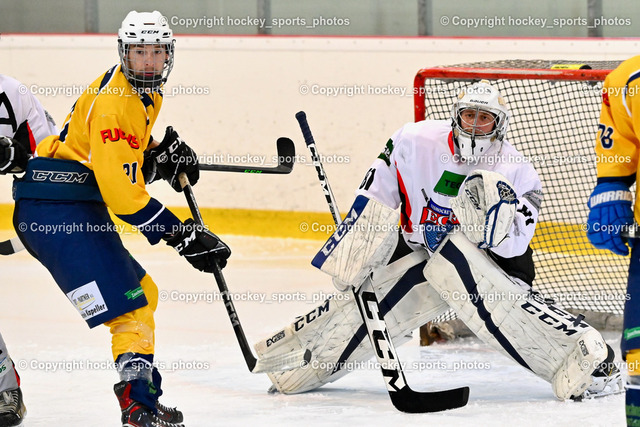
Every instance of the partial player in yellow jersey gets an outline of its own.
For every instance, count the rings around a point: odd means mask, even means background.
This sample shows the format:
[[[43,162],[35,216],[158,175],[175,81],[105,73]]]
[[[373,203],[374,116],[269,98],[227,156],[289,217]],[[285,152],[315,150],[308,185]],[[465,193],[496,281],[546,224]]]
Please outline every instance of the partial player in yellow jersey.
[[[142,13],[132,11],[124,20],[118,34],[119,63],[95,80],[74,104],[59,134],[45,139],[38,146],[34,158],[28,162],[25,176],[14,185],[15,208],[14,223],[23,244],[50,272],[58,285],[91,328],[104,323],[112,332],[112,352],[121,381],[114,386],[122,413],[122,424],[128,426],[178,426],[184,420],[181,411],[158,404],[158,398],[162,393],[160,375],[153,365],[154,345],[154,313],[158,300],[158,290],[152,279],[123,246],[107,208],[120,218],[138,228],[152,245],[164,240],[197,269],[211,272],[216,261],[222,268],[230,254],[229,248],[212,233],[189,220],[183,223],[157,200],[149,195],[145,186],[159,176],[168,181],[176,191],[181,191],[177,176],[184,171],[193,185],[199,177],[197,157],[172,128],[168,127],[160,144],[152,138],[151,133],[163,101],[162,87],[173,67],[174,51],[173,34],[160,12]],[[44,233],[64,225],[74,225],[72,233]]]
[[[629,256],[627,241],[631,243],[631,255],[627,288],[627,297],[624,313],[624,326],[621,344],[622,354],[627,363],[629,374],[626,387],[626,408],[627,424],[640,426],[640,242],[636,239],[626,239],[625,235],[635,222],[640,222],[640,205],[636,202],[634,207],[630,186],[637,181],[640,149],[640,55],[625,61],[607,76],[603,88],[602,104],[595,149],[597,160],[597,184],[589,199],[588,238],[596,248],[612,250],[616,255]]]

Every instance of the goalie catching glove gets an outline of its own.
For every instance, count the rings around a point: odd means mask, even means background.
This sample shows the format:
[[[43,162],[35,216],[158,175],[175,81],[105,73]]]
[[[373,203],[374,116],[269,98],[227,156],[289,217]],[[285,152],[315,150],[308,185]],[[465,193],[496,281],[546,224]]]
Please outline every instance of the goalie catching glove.
[[[164,237],[167,244],[175,249],[180,255],[185,257],[192,266],[198,270],[210,273],[213,272],[216,261],[221,269],[225,267],[227,260],[231,254],[230,248],[214,234],[201,225],[195,223],[193,219],[187,219],[178,232],[168,237]]]
[[[156,147],[149,150],[145,153],[145,157],[143,165],[143,175],[147,184],[155,181],[160,177],[169,182],[175,191],[180,192],[183,191],[178,178],[181,172],[185,172],[191,185],[195,185],[199,178],[199,173],[198,160],[194,151],[180,138],[172,126],[168,126],[164,137],[161,143]]]
[[[477,244],[478,248],[484,249],[496,247],[506,239],[514,221],[518,199],[511,183],[502,175],[495,172],[483,170],[475,170],[464,181],[461,191],[451,202],[452,208],[466,237],[472,242]]]

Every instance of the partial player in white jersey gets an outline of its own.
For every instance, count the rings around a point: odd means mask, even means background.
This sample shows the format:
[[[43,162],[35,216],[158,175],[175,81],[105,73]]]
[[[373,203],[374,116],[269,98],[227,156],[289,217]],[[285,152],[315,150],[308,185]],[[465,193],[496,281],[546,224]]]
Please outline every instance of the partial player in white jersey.
[[[339,290],[356,288],[369,278],[380,302],[380,309],[395,344],[405,343],[413,330],[451,309],[483,341],[550,383],[558,399],[578,399],[622,391],[620,373],[612,363],[614,354],[599,332],[577,317],[540,297],[531,287],[535,275],[530,242],[534,234],[542,199],[541,183],[533,166],[505,139],[509,118],[508,106],[496,88],[483,80],[466,88],[452,105],[451,120],[410,123],[395,132],[357,190],[356,201],[347,216],[352,225],[335,233],[314,259],[313,264],[334,277],[334,283]],[[317,308],[254,346],[260,355],[269,356],[302,348],[312,350],[311,364],[299,369],[268,374],[273,383],[272,390],[288,394],[311,390],[337,379],[374,355],[357,304],[345,294],[345,298],[330,298]],[[400,209],[400,234],[391,214]],[[375,253],[369,249],[373,240],[380,242]],[[380,230],[376,235],[361,230]],[[361,253],[373,254],[363,261]]]
[[[33,94],[28,90],[27,86],[15,79],[5,75],[0,74],[0,174],[23,172],[28,159],[35,150],[36,145],[47,136],[59,133],[52,118]]]
[[[13,78],[0,74],[0,174],[19,173],[24,171],[28,160],[39,142],[47,136],[58,133],[55,123],[40,103],[26,86]],[[20,387],[20,380],[2,337],[0,335],[0,427],[19,425],[26,414]]]

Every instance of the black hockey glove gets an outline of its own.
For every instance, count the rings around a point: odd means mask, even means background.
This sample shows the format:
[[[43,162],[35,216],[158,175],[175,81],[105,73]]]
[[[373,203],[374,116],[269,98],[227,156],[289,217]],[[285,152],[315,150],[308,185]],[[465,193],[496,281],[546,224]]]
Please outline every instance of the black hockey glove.
[[[145,183],[150,175],[153,170],[155,166],[147,163],[154,162],[157,173],[173,187],[175,191],[181,192],[182,188],[179,182],[178,177],[182,172],[186,172],[190,185],[195,185],[199,178],[198,160],[194,151],[181,139],[173,128],[170,125],[166,130],[165,136],[159,146],[148,151],[148,159],[146,156],[143,166],[143,175],[146,168]]]
[[[230,248],[215,235],[204,227],[195,223],[193,219],[189,219],[182,225],[181,229],[171,236],[165,238],[167,244],[175,249],[180,255],[185,257],[192,266],[201,271],[212,273],[216,261],[221,268],[226,267],[227,259],[231,254]]]
[[[162,179],[158,172],[157,167],[155,160],[148,151],[144,151],[144,157],[143,164],[141,169],[144,179],[146,185],[150,184],[158,180]]]
[[[21,173],[26,169],[27,163],[30,157],[30,150],[17,140],[13,138],[2,136],[0,136],[0,174],[15,173]]]

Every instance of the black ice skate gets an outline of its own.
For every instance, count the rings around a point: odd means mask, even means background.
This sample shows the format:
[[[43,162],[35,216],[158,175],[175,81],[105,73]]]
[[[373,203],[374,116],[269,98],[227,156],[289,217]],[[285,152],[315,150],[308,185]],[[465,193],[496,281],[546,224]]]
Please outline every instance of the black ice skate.
[[[130,397],[131,384],[125,381],[122,381],[114,386],[114,391],[119,401],[122,413],[121,419],[123,427],[185,427],[182,424],[166,421],[155,415],[151,409],[131,399]],[[171,408],[167,408],[170,412],[173,411],[178,414],[182,418],[181,412]]]
[[[171,423],[179,423],[183,422],[183,413],[176,408],[167,407],[158,401],[156,403],[157,417],[162,420]]]
[[[26,414],[26,409],[22,397],[21,388],[11,390],[0,393],[0,427],[17,426],[21,424]]]

